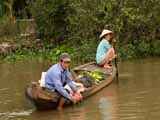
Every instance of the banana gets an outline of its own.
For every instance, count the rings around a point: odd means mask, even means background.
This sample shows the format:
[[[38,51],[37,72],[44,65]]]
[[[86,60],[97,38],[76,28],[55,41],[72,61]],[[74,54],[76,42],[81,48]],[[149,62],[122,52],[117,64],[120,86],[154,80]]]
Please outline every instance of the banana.
[[[94,82],[98,83],[104,79],[104,73],[102,72],[97,72],[95,71],[93,72],[85,70],[81,73],[85,76],[90,76],[91,77],[96,81]]]

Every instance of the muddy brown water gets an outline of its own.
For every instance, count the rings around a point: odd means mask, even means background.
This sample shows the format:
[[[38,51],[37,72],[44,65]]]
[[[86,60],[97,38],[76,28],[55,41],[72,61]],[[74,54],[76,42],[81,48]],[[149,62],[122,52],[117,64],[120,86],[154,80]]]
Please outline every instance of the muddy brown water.
[[[0,110],[0,120],[160,120],[160,76],[160,58],[155,58],[153,59],[138,60],[127,62],[121,63],[119,66],[120,75],[119,73],[119,85],[114,83],[104,89],[81,103],[75,106],[68,107],[61,112],[55,111],[36,111],[30,102],[25,98],[24,94],[24,90],[27,84],[29,84],[31,81],[40,79],[41,72],[46,70],[52,64],[48,63],[26,62],[13,63],[7,64],[0,64]]]

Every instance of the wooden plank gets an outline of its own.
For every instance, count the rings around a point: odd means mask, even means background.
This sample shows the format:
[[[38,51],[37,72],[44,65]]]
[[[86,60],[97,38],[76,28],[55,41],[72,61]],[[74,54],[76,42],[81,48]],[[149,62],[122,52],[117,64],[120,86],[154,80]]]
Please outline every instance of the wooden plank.
[[[96,62],[91,62],[86,64],[73,68],[75,69],[72,69],[76,71],[81,69],[87,66],[95,63]]]
[[[83,93],[82,94],[84,98],[90,97],[91,96],[95,94],[102,89],[107,86],[113,81],[113,77],[112,76],[108,76],[108,78],[100,83],[94,86],[90,89],[87,91]]]

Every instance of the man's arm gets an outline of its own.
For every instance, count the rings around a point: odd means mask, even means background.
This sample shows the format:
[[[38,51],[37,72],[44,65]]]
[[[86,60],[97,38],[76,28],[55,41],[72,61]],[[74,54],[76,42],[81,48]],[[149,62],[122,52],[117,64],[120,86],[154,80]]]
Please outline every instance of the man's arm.
[[[60,74],[54,74],[53,78],[52,76],[51,79],[55,86],[55,88],[61,95],[70,100],[72,99],[70,95],[64,88],[61,82]]]
[[[75,94],[77,92],[77,88],[76,87],[73,83],[72,79],[71,78],[71,74],[68,70],[67,73],[67,77],[66,81],[67,83]]]

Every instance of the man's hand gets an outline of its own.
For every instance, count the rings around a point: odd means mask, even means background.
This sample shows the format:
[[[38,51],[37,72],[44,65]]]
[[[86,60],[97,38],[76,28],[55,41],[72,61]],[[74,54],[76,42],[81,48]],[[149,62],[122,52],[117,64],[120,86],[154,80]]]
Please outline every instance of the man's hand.
[[[82,100],[83,97],[82,96],[80,92],[81,91],[78,91],[75,93],[75,97],[76,95],[79,99],[79,101]]]
[[[74,93],[71,95],[72,97],[71,101],[75,104],[81,100],[82,100],[82,95],[78,92],[76,93]]]
[[[71,101],[75,104],[79,101],[76,96],[72,96],[72,97]]]

